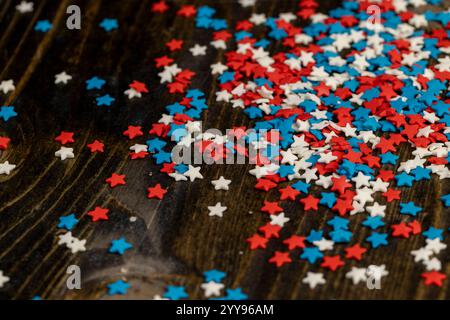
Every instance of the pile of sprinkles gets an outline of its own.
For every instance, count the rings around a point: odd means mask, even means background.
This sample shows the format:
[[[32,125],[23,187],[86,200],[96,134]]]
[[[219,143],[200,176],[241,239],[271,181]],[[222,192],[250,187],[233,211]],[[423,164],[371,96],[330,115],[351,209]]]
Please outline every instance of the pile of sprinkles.
[[[159,120],[148,128],[130,124],[123,132],[123,139],[128,141],[129,160],[147,159],[157,165],[160,171],[179,183],[191,183],[204,178],[202,170],[206,164],[175,160],[173,150],[180,147],[200,154],[213,165],[241,156],[253,165],[248,174],[254,177],[254,192],[270,193],[271,197],[259,205],[266,222],[245,237],[248,251],[272,250],[269,259],[260,261],[281,269],[297,259],[310,269],[300,281],[307,291],[325,285],[329,274],[341,269],[345,270],[345,280],[357,285],[389,278],[387,264],[363,264],[364,257],[375,254],[378,248],[393,245],[395,237],[405,241],[420,238],[421,247],[410,252],[410,259],[419,265],[421,272],[416,279],[428,286],[443,287],[449,281],[444,269],[446,242],[450,229],[423,222],[424,209],[413,201],[405,201],[403,194],[423,180],[450,178],[450,11],[445,0],[403,0],[343,1],[340,6],[325,13],[318,13],[319,4],[314,0],[300,0],[294,10],[272,17],[250,11],[257,0],[238,0],[248,18],[232,25],[212,6],[179,5],[165,0],[153,3],[148,15],[165,15],[170,8],[175,8],[177,15],[187,19],[210,40],[209,45],[187,46],[181,35],[161,44],[166,53],[154,59],[159,81],[173,97],[173,102],[165,106]],[[100,223],[110,219],[108,208],[95,204],[86,215],[64,213],[54,222],[58,229],[54,242],[79,256],[89,246],[89,239],[78,239],[75,227],[81,218]],[[221,104],[238,109],[252,121],[250,127],[234,126],[224,134],[205,132],[201,122],[205,111]],[[209,66],[216,85],[215,101],[207,100],[209,93],[191,86],[198,72],[183,67],[174,57],[177,50],[200,62],[210,52],[221,52],[220,59]],[[249,299],[245,287],[227,285],[233,280],[225,281],[228,270],[211,269],[203,272],[203,281],[200,285],[204,299]],[[288,202],[297,203],[303,215],[327,213],[324,228],[306,229],[287,235],[281,230],[298,217],[285,213]],[[96,92],[92,99],[93,108],[107,108],[118,102],[104,76],[95,75],[84,80],[86,93]],[[65,163],[75,158],[76,132],[63,131],[54,134],[55,157]],[[6,160],[15,138],[0,134],[0,179],[14,171],[18,165]],[[124,258],[139,245],[123,236],[111,240],[105,251]],[[189,290],[178,283],[169,283],[154,299],[189,299]],[[135,80],[119,91],[128,99],[140,99],[152,89],[149,84]],[[226,202],[205,203],[203,214],[217,220],[237,213],[229,210]],[[162,201],[172,190],[157,180],[141,194],[152,201]],[[105,285],[105,293],[113,296],[126,295],[131,286],[125,275]],[[1,105],[0,124],[10,122],[20,123],[21,106]],[[127,188],[126,173],[118,171],[102,178],[108,188]],[[121,22],[112,17],[102,17],[97,24],[106,33],[122,32]],[[219,192],[233,192],[233,181],[222,175],[211,181],[210,187]],[[58,87],[68,86],[76,76],[62,71],[49,79]],[[14,79],[0,79],[0,96],[3,102],[15,89]],[[44,16],[34,26],[35,33],[47,33],[53,28],[52,22]],[[108,146],[96,139],[86,144],[91,154],[102,153]],[[355,233],[355,215],[363,215],[362,225],[369,233],[364,238]],[[0,260],[0,290],[7,287],[11,279],[8,270],[2,270]],[[438,205],[445,214],[449,214],[450,194],[442,194]],[[21,1],[16,8],[19,13],[26,14],[34,10],[33,2]],[[372,22],[371,9],[379,10],[379,21]],[[400,214],[399,218],[388,217],[391,207]],[[134,143],[137,137],[145,138],[146,144]],[[400,156],[406,149],[409,157]]]

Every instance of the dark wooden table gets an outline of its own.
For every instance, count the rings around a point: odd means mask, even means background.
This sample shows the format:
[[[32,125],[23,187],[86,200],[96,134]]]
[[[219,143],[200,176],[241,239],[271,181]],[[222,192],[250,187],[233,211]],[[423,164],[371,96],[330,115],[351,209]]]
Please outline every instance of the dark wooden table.
[[[264,199],[273,200],[277,194],[255,191],[255,178],[248,174],[251,165],[206,166],[201,170],[206,179],[193,182],[176,182],[159,173],[159,167],[150,159],[130,161],[128,153],[130,142],[121,135],[128,125],[142,125],[146,131],[159,119],[165,105],[179,100],[180,96],[169,95],[159,81],[153,59],[166,53],[163,43],[173,38],[185,39],[185,49],[196,43],[208,44],[211,37],[193,27],[193,20],[175,16],[173,8],[164,14],[156,15],[150,12],[151,0],[111,1],[36,0],[34,13],[18,14],[14,8],[18,1],[2,0],[0,6],[0,79],[15,79],[16,89],[7,99],[0,93],[1,105],[15,105],[20,116],[0,125],[0,133],[13,139],[10,147],[0,158],[18,166],[9,176],[0,176],[0,268],[12,279],[0,292],[0,298],[30,299],[37,294],[45,299],[91,299],[108,298],[105,285],[123,277],[133,286],[125,298],[151,298],[156,294],[162,294],[167,284],[185,285],[192,298],[202,298],[202,272],[213,267],[228,272],[225,282],[228,287],[242,287],[250,298],[279,299],[325,298],[330,299],[395,298],[442,299],[450,297],[448,278],[443,288],[426,287],[419,278],[424,268],[413,261],[410,251],[423,246],[424,237],[414,237],[408,240],[391,239],[388,247],[370,251],[360,264],[347,260],[345,268],[336,272],[325,272],[326,285],[311,290],[301,282],[307,271],[321,270],[297,259],[279,269],[266,262],[275,250],[284,247],[279,241],[272,242],[266,251],[249,251],[245,240],[267,221],[267,216],[259,211]],[[174,54],[179,65],[198,72],[191,87],[203,89],[208,95],[209,109],[202,119],[207,126],[222,129],[249,124],[247,117],[225,104],[214,102],[216,83],[208,67],[222,55],[209,47],[207,56],[194,60],[187,50]],[[402,201],[413,200],[425,210],[418,218],[424,225],[447,229],[450,225],[450,216],[440,204],[439,197],[450,190],[434,176],[429,182],[416,183],[413,188],[402,188]],[[297,10],[297,1],[258,1],[255,9],[243,9],[232,0],[189,2],[194,4],[209,3],[218,9],[217,16],[226,18],[231,22],[247,17],[252,10],[270,15]],[[305,214],[299,203],[282,204],[292,223],[283,229],[282,237],[292,233],[306,234],[313,228],[320,228],[334,214],[328,210]],[[365,266],[372,264],[386,264],[389,274],[383,281],[381,290],[368,290],[364,284],[354,285],[344,276],[351,266]],[[75,236],[88,240],[88,251],[75,254],[58,244],[58,217],[75,212],[81,219],[73,231]],[[95,75],[106,78],[105,91],[117,98],[112,108],[95,107],[95,93],[85,91],[85,80]],[[75,159],[62,162],[53,154],[60,146],[53,139],[62,130],[76,132]],[[66,8],[71,4],[80,5],[83,15],[81,31],[65,29]],[[82,290],[66,289],[66,267],[72,264],[80,265],[82,272]],[[123,92],[134,79],[147,83],[151,92],[140,99],[127,100]],[[123,235],[135,246],[122,256],[107,253],[110,241]],[[146,199],[146,188],[157,182],[169,187],[169,192],[163,201]],[[98,205],[110,208],[110,221],[92,223],[86,212]],[[366,215],[350,217],[354,235],[352,243],[361,242],[370,232],[359,224]],[[103,181],[114,172],[126,174],[127,187],[110,189]],[[229,208],[222,219],[210,218],[206,207],[219,201]],[[230,191],[215,191],[209,181],[222,175],[232,180]],[[120,29],[109,33],[97,26],[104,17],[119,19]],[[398,222],[405,218],[399,215],[398,201],[388,205],[386,222]],[[92,155],[85,146],[95,139],[102,140],[106,145],[104,153]],[[49,19],[53,21],[53,29],[45,34],[33,30],[36,20]],[[54,75],[64,70],[74,77],[67,86],[54,85]],[[444,273],[450,274],[449,251],[440,254]],[[322,13],[338,5],[340,1],[320,1]],[[402,161],[409,157],[409,149],[405,146],[400,153]],[[334,252],[342,255],[344,246],[338,244]],[[138,219],[133,224],[129,220],[133,215]],[[136,140],[144,144],[147,136]],[[179,4],[189,1],[174,1]]]

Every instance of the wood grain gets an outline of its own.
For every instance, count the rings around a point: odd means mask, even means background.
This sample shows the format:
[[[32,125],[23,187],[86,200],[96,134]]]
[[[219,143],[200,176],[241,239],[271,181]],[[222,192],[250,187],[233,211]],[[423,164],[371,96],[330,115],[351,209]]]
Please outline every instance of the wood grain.
[[[407,240],[391,239],[391,246],[371,251],[361,263],[347,262],[342,270],[326,273],[327,284],[311,291],[300,282],[307,272],[321,269],[294,258],[294,262],[279,269],[266,262],[275,250],[284,248],[280,241],[271,242],[267,251],[249,251],[245,240],[268,220],[259,210],[264,199],[276,200],[276,192],[262,193],[254,189],[255,178],[248,174],[251,165],[227,165],[204,166],[202,181],[176,183],[159,173],[159,169],[150,159],[130,161],[127,150],[130,144],[122,135],[128,124],[141,125],[147,130],[157,121],[165,106],[180,98],[168,94],[159,83],[153,59],[165,53],[164,42],[174,38],[185,39],[185,49],[196,43],[206,44],[211,40],[207,33],[193,28],[193,20],[175,16],[174,9],[162,15],[151,14],[149,0],[109,1],[96,0],[58,1],[36,1],[34,13],[20,15],[14,8],[16,1],[0,1],[0,80],[14,78],[17,89],[7,98],[0,94],[1,105],[16,105],[19,117],[0,125],[0,134],[12,137],[11,148],[1,154],[1,162],[7,160],[18,165],[11,175],[0,177],[0,268],[12,279],[0,292],[0,299],[29,299],[38,294],[45,299],[107,299],[105,285],[120,278],[126,278],[133,287],[125,298],[148,299],[163,292],[166,284],[184,284],[193,298],[201,298],[202,272],[213,267],[228,272],[225,284],[230,287],[240,286],[251,298],[266,299],[380,299],[449,299],[449,280],[441,289],[424,286],[419,278],[423,268],[414,263],[410,251],[424,245],[423,236]],[[209,47],[207,56],[194,60],[187,50],[174,54],[178,64],[197,73],[192,86],[204,90],[210,107],[202,119],[207,126],[222,129],[252,123],[240,112],[214,100],[215,80],[210,74],[209,65],[222,57],[222,53]],[[431,181],[416,183],[413,188],[402,188],[402,201],[412,200],[425,209],[418,219],[426,225],[447,229],[450,225],[449,212],[444,210],[439,200],[440,195],[449,193],[449,187],[434,177]],[[206,1],[218,9],[218,14],[232,22],[246,18],[250,10],[270,15],[297,10],[297,1],[258,1],[256,9],[243,9],[233,1]],[[313,228],[329,228],[324,224],[334,213],[322,209],[315,214],[303,212],[299,203],[282,203],[291,222],[282,232],[282,238],[292,233],[306,234]],[[88,239],[88,251],[74,255],[56,243],[58,216],[75,213],[82,218],[73,232],[77,237]],[[370,291],[362,284],[355,286],[344,276],[351,266],[366,266],[370,264],[385,264],[390,274],[382,284],[382,289]],[[108,80],[104,90],[117,99],[111,108],[98,108],[93,104],[98,93],[86,92],[84,81],[95,74]],[[53,139],[60,130],[76,132],[75,159],[62,162],[53,155],[59,146]],[[65,28],[65,9],[70,4],[80,5],[83,14],[82,29],[74,32]],[[138,100],[126,100],[122,92],[133,79],[147,83],[151,89],[149,94]],[[66,268],[73,263],[82,268],[82,290],[69,291],[66,287]],[[107,253],[110,241],[123,235],[135,246],[122,257]],[[157,182],[169,187],[170,191],[163,201],[147,200],[145,188]],[[110,221],[93,224],[85,214],[97,205],[110,208]],[[359,224],[365,216],[350,217],[354,237],[351,243],[362,242],[370,232]],[[127,186],[111,190],[103,181],[114,172],[126,174]],[[232,180],[230,192],[214,191],[209,181],[222,175]],[[220,201],[229,208],[222,219],[209,218],[206,207]],[[120,25],[119,31],[107,33],[97,26],[104,17],[118,18]],[[389,205],[385,222],[400,222],[406,218],[398,214],[398,202]],[[36,20],[52,19],[54,29],[44,34],[33,31]],[[91,155],[85,146],[95,139],[102,140],[106,146],[105,153]],[[55,86],[54,75],[65,70],[74,77],[68,86]],[[322,13],[337,6],[339,1],[320,1]],[[450,274],[448,252],[440,255],[444,273]],[[410,150],[405,146],[400,153],[402,161],[410,157]],[[344,246],[337,244],[335,254],[343,254]],[[133,216],[138,217],[134,224],[128,220]],[[179,5],[188,1],[173,1]],[[205,1],[190,1],[197,5]],[[143,144],[146,137],[137,140]]]

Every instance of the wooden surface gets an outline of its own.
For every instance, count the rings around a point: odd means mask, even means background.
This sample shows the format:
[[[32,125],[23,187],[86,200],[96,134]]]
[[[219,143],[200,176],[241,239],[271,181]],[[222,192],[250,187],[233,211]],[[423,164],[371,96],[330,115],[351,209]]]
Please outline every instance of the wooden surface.
[[[271,241],[267,251],[249,251],[245,240],[267,221],[267,215],[259,211],[264,199],[274,200],[277,193],[265,193],[254,190],[255,178],[248,174],[251,165],[206,166],[201,170],[206,179],[192,183],[174,182],[158,172],[158,168],[151,159],[129,161],[127,148],[132,144],[121,135],[128,125],[142,125],[146,131],[159,119],[165,105],[177,101],[179,96],[169,95],[159,82],[153,59],[166,53],[163,43],[173,38],[185,39],[185,49],[196,43],[207,44],[211,38],[207,33],[193,28],[193,20],[174,16],[173,11],[160,15],[150,13],[151,0],[109,1],[35,1],[34,13],[20,15],[14,8],[16,1],[4,0],[0,2],[0,80],[14,78],[17,90],[7,99],[0,93],[1,105],[15,105],[20,116],[0,125],[0,135],[7,134],[12,140],[11,146],[0,159],[19,165],[9,176],[0,176],[0,268],[12,279],[0,292],[0,298],[29,299],[38,294],[45,299],[107,299],[105,285],[120,278],[127,279],[132,286],[126,298],[146,299],[162,293],[166,284],[184,284],[192,298],[202,298],[202,272],[213,267],[228,272],[225,282],[228,287],[242,287],[250,298],[281,299],[323,298],[327,299],[396,298],[449,299],[449,280],[441,289],[424,286],[420,278],[424,266],[414,263],[410,251],[424,245],[424,237],[414,237],[408,240],[391,239],[388,247],[369,251],[361,263],[346,260],[346,266],[337,272],[324,271],[327,285],[311,290],[301,282],[307,271],[324,270],[296,258],[300,252],[294,251],[294,262],[279,269],[267,262],[274,250],[284,248],[280,241]],[[193,59],[186,49],[175,55],[177,64],[198,72],[192,85],[207,92],[209,108],[203,119],[208,127],[223,129],[236,125],[248,125],[250,121],[240,112],[214,100],[215,80],[210,74],[209,65],[217,61],[222,54],[208,47],[209,55]],[[431,181],[416,183],[414,188],[402,188],[402,201],[413,200],[425,210],[418,217],[426,226],[449,228],[450,216],[437,199],[450,190],[435,177]],[[282,203],[292,222],[282,230],[282,238],[292,233],[307,234],[313,228],[320,228],[334,214],[322,208],[318,213],[304,213],[299,203]],[[58,216],[75,213],[82,218],[73,231],[74,236],[88,240],[88,251],[75,254],[56,244]],[[382,289],[369,291],[364,284],[354,285],[343,276],[354,265],[360,267],[372,264],[385,264],[390,274],[382,282]],[[86,92],[84,81],[94,75],[106,78],[105,91],[117,99],[111,108],[95,106],[96,93]],[[53,139],[62,130],[76,132],[75,159],[62,162],[53,155],[60,146]],[[210,1],[218,10],[217,16],[227,18],[231,22],[247,17],[252,9],[243,9],[232,1]],[[264,12],[268,15],[297,10],[297,1],[258,1],[256,12]],[[78,3],[84,15],[80,32],[65,29],[66,6]],[[141,99],[127,100],[122,92],[134,78],[147,83],[151,91]],[[82,290],[69,291],[66,287],[66,267],[72,264],[80,265],[82,272]],[[110,241],[123,234],[135,247],[121,256],[107,253]],[[146,188],[157,182],[169,187],[170,191],[162,202],[146,199]],[[353,234],[352,243],[361,242],[370,232],[360,224],[366,215],[350,217]],[[98,205],[109,207],[110,221],[93,223],[85,213]],[[103,181],[114,172],[126,174],[127,186],[110,189]],[[232,180],[230,191],[214,191],[209,181],[222,175]],[[208,216],[206,207],[220,201],[229,208],[222,219]],[[97,26],[104,17],[118,18],[120,29],[109,34]],[[398,200],[388,205],[386,221],[396,223],[406,218],[399,215]],[[53,20],[53,29],[44,35],[32,29],[39,18]],[[102,140],[106,145],[104,154],[91,155],[86,145],[95,139]],[[67,86],[55,86],[54,75],[65,70],[74,77]],[[448,251],[440,254],[444,273],[450,274]],[[320,1],[322,13],[337,5],[339,1]],[[409,149],[402,148],[401,160],[409,159]],[[337,245],[334,252],[342,255],[344,246]],[[128,220],[133,215],[138,219],[133,223]]]

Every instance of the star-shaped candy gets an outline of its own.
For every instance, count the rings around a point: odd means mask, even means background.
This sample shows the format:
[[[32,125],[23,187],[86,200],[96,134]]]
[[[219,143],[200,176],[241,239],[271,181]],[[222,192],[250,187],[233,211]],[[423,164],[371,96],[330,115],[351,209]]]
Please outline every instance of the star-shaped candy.
[[[177,286],[169,285],[168,287],[167,285],[166,291],[163,296],[165,298],[172,300],[177,300],[184,299],[189,297],[185,290],[185,288],[181,286]]]
[[[326,281],[323,276],[323,273],[321,273],[307,272],[307,276],[306,277],[302,279],[302,283],[308,284],[311,289],[313,289],[318,285],[322,285],[326,283]]]
[[[188,169],[184,174],[184,176],[188,177],[191,182],[198,178],[199,179],[203,179],[203,175],[200,172],[201,167],[195,167],[189,164]]]
[[[202,283],[200,287],[204,290],[204,294],[206,298],[213,296],[219,296],[221,295],[221,291],[224,287],[224,284],[215,282],[213,281],[208,281],[210,282]]]
[[[431,271],[429,272],[425,272],[421,274],[421,276],[424,280],[425,281],[425,285],[429,286],[430,285],[434,285],[440,287],[442,287],[442,283],[446,278],[446,274],[435,271]]]
[[[17,114],[15,111],[14,106],[4,106],[0,107],[0,118],[1,118],[6,122],[10,119],[17,116]]]
[[[203,271],[203,276],[206,282],[208,282],[213,281],[218,283],[222,281],[222,280],[226,275],[226,273],[222,271],[214,269],[212,269],[204,272]]]
[[[339,255],[335,255],[337,256],[327,256],[323,257],[323,262],[321,263],[321,267],[324,267],[329,269],[332,271],[334,271],[343,266],[344,266],[344,262],[341,260]]]
[[[117,173],[112,173],[111,177],[107,178],[105,181],[109,184],[111,188],[113,188],[119,185],[124,185],[126,184],[125,179],[125,175],[115,174]]]
[[[59,224],[56,226],[59,228],[63,228],[68,230],[72,230],[74,226],[78,223],[78,219],[76,219],[75,214],[71,214],[69,215],[60,217],[59,220]]]
[[[125,251],[133,247],[131,244],[126,241],[124,237],[122,237],[118,239],[112,241],[109,250],[110,253],[117,253],[121,255],[123,255]]]
[[[123,295],[127,293],[129,288],[132,286],[126,282],[125,282],[122,280],[118,280],[118,281],[111,283],[107,285],[108,291],[108,295],[114,295],[118,294]]]
[[[106,81],[96,76],[95,76],[87,80],[86,81],[86,86],[87,90],[97,89],[101,89],[106,82]]]
[[[275,255],[269,259],[269,262],[276,264],[277,267],[281,267],[283,264],[292,262],[292,260],[289,256],[289,252],[283,252],[275,251]]]
[[[60,158],[62,160],[74,158],[75,156],[73,152],[73,148],[62,147],[57,151],[55,152],[55,156]]]
[[[91,153],[98,152],[104,152],[104,144],[98,140],[94,140],[94,141],[86,146],[90,149]]]
[[[50,21],[48,20],[38,20],[34,28],[35,31],[45,32],[49,31],[52,27],[52,25]]]
[[[9,92],[14,90],[15,88],[14,83],[12,79],[8,79],[10,80],[4,80],[0,82],[0,91],[4,93],[2,94],[7,94]]]
[[[0,136],[0,150],[5,150],[7,149],[10,142],[11,141],[10,138],[2,136]]]
[[[63,145],[70,143],[73,143],[74,141],[73,137],[74,133],[73,132],[69,132],[63,131],[55,138],[55,140]]]
[[[135,126],[129,125],[131,126],[128,126],[127,130],[123,132],[123,135],[127,136],[129,139],[133,139],[136,137],[141,136],[143,135],[142,128],[141,126]]]
[[[117,19],[114,19],[106,18],[101,21],[100,26],[101,27],[106,31],[109,32],[113,30],[118,28],[118,23]]]
[[[358,284],[360,282],[366,282],[367,280],[366,272],[366,268],[358,268],[354,266],[353,266],[351,270],[352,271],[347,272],[345,276],[347,279],[351,279],[354,285]]]
[[[72,77],[72,76],[68,74],[64,71],[60,73],[55,75],[55,84],[61,84],[59,83],[66,84],[67,84],[70,79],[71,81]]]
[[[222,176],[220,176],[219,179],[215,180],[212,180],[211,182],[213,185],[215,190],[229,190],[229,185],[231,182],[231,180],[226,179]]]
[[[9,283],[10,278],[5,275],[4,274],[2,270],[0,270],[0,288],[4,288],[3,287],[8,281]]]
[[[407,203],[400,203],[400,212],[401,214],[405,214],[413,216],[414,216],[418,215],[416,214],[422,211],[422,208],[417,206],[412,202],[411,201]]]
[[[377,248],[382,245],[385,246],[388,244],[387,238],[388,236],[388,234],[375,232],[371,232],[373,233],[368,237],[366,239],[367,242],[370,242],[373,248]]]
[[[9,175],[11,172],[16,166],[17,165],[11,164],[8,162],[10,161],[6,161],[2,163],[0,163],[0,175],[3,174]]]
[[[150,187],[147,189],[148,193],[147,196],[149,199],[156,198],[162,200],[167,192],[167,189],[162,188],[160,184],[159,183],[154,186],[155,187]]]
[[[116,99],[112,97],[108,94],[101,96],[96,98],[97,106],[111,106],[111,105],[115,100]]]
[[[28,13],[33,11],[33,2],[30,2],[22,0],[17,6],[16,4],[16,10],[20,12],[21,13]]]
[[[101,220],[109,220],[108,213],[109,213],[109,209],[103,208],[98,206],[93,210],[89,211],[87,214],[92,217],[92,221],[95,222]]]
[[[192,54],[194,56],[206,55],[206,51],[207,47],[205,46],[201,46],[197,44],[195,46],[189,49],[189,50]]]
[[[209,216],[214,216],[223,217],[223,212],[227,210],[227,207],[226,206],[222,206],[220,202],[219,202],[215,204],[217,205],[212,206],[208,206],[209,214]]]

